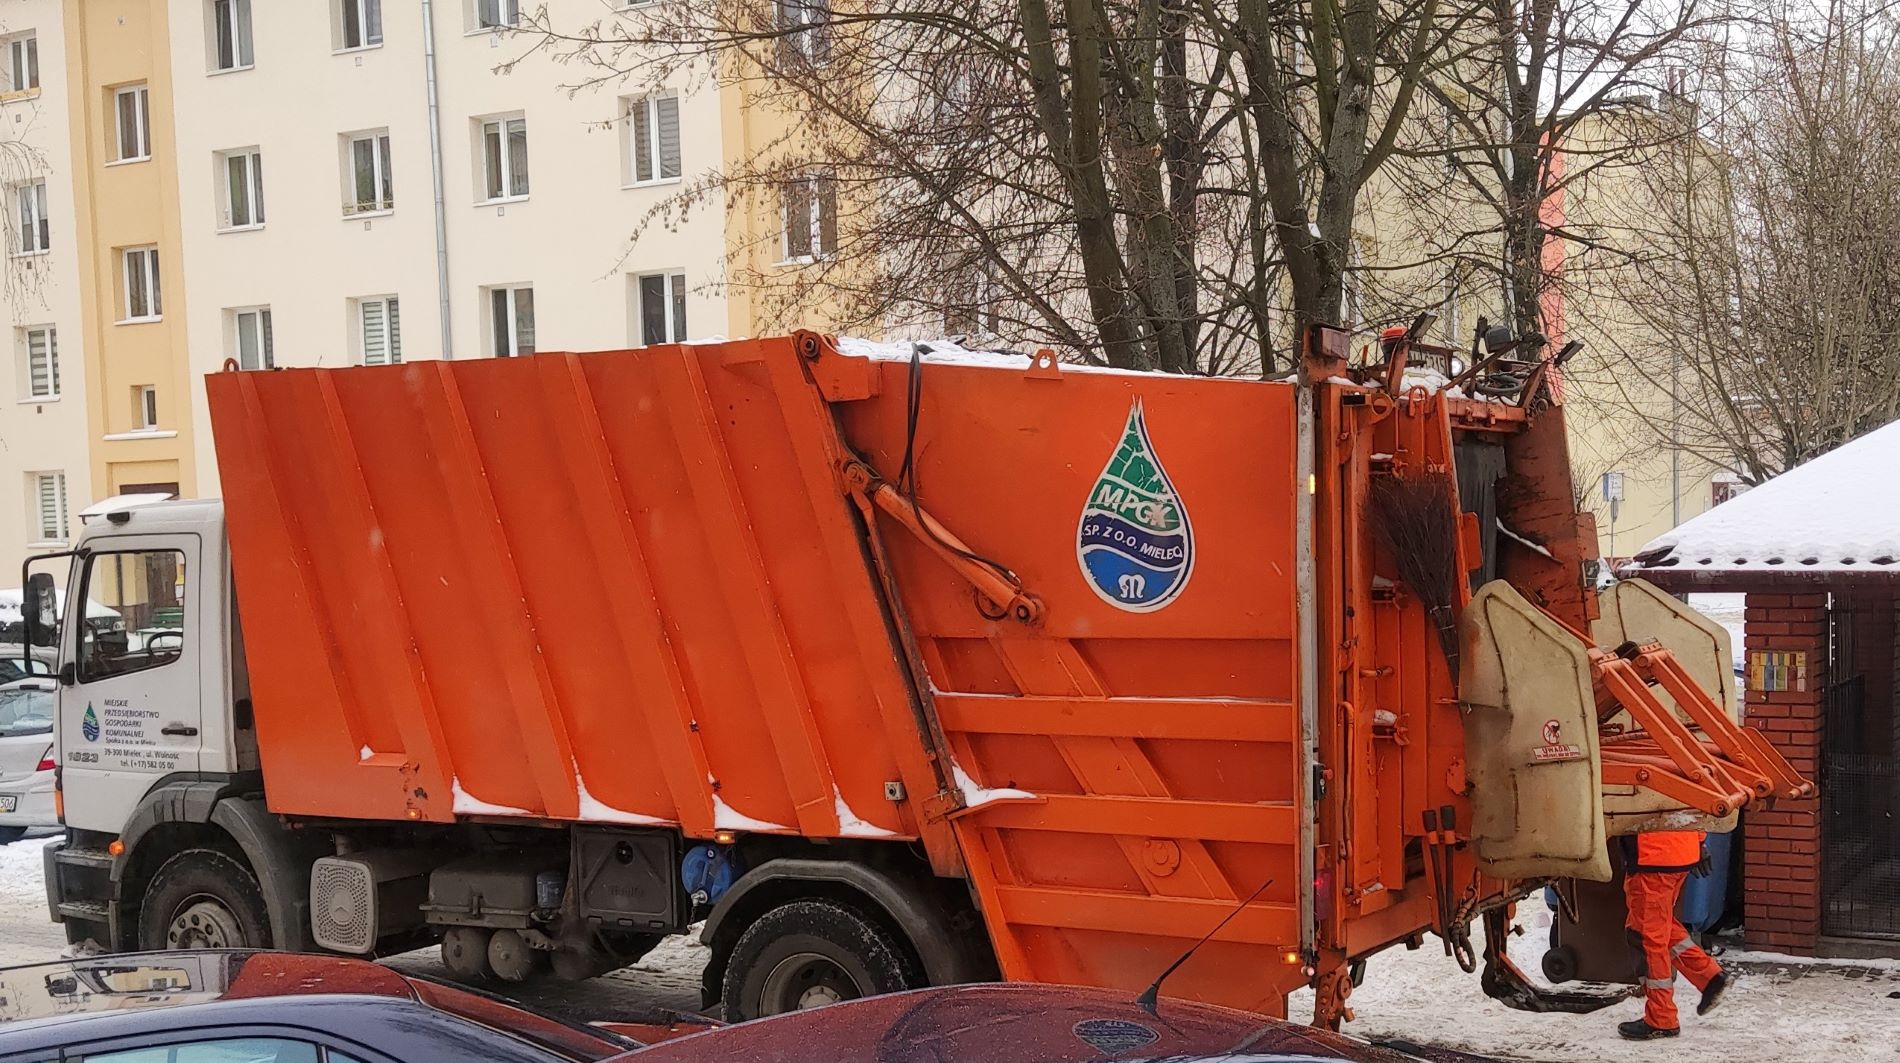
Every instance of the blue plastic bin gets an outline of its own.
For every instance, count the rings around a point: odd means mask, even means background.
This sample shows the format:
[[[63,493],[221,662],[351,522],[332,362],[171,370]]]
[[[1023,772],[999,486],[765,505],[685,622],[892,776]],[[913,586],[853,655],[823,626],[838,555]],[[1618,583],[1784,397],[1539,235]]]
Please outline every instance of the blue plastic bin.
[[[1728,889],[1730,860],[1733,834],[1708,833],[1704,839],[1710,862],[1710,873],[1703,877],[1689,875],[1679,899],[1677,912],[1679,921],[1693,933],[1702,934],[1712,927],[1723,917]]]

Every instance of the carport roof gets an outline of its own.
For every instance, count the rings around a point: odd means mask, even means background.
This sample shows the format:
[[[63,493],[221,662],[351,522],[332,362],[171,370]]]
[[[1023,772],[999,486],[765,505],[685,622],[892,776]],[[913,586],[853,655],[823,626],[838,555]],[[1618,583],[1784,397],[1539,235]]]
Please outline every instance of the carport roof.
[[[1831,451],[1707,511],[1645,545],[1619,573],[1680,587],[1758,586],[1831,582],[1841,577],[1900,579],[1900,422],[1895,422]]]

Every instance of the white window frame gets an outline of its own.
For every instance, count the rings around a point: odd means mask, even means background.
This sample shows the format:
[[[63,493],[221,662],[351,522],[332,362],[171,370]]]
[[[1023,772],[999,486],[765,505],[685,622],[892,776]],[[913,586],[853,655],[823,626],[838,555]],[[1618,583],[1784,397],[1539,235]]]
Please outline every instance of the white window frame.
[[[21,327],[20,355],[24,371],[23,385],[25,394],[22,401],[37,402],[57,400],[61,396],[57,339],[57,327],[51,324]],[[36,362],[41,356],[35,356],[36,337],[40,338],[39,347],[43,352],[44,369],[40,372]]]
[[[229,357],[238,363],[240,370],[251,371],[274,368],[274,334],[271,308],[265,305],[233,308],[226,311],[230,336]],[[254,353],[247,358],[245,347],[247,325],[254,347]]]
[[[625,99],[623,108],[626,131],[627,157],[626,187],[640,187],[677,183],[682,180],[683,164],[683,132],[680,113],[680,97],[676,94],[661,93],[642,97]],[[667,103],[671,104],[677,145],[673,173],[666,173],[661,126],[662,111]],[[648,165],[652,176],[642,179],[639,175],[642,160]],[[643,139],[639,134],[642,124],[648,134]]]
[[[141,83],[119,87],[113,90],[114,107],[113,112],[114,137],[116,152],[115,163],[131,163],[151,160],[151,140],[149,102],[149,85]],[[129,153],[125,138],[125,106],[128,98],[132,101],[135,143],[129,147],[137,149],[137,153]]]
[[[7,38],[8,74],[7,90],[14,94],[22,95],[39,92],[41,86],[39,65],[37,35],[31,31]]]
[[[525,116],[519,113],[486,117],[480,120],[477,142],[480,189],[485,198],[476,205],[482,206],[528,199],[530,187],[529,144]],[[510,147],[510,137],[518,124],[522,139],[522,157],[519,173]],[[494,155],[490,151],[490,137],[495,138]],[[491,163],[499,169],[491,172]]]
[[[831,24],[831,0],[773,0],[775,20],[779,29],[786,31],[778,38],[780,59],[798,58],[815,66],[829,63],[834,30]]]
[[[836,254],[836,247],[827,246],[825,239],[827,202],[831,216],[832,243],[837,242],[836,191],[835,177],[827,172],[789,179],[780,188],[781,260],[782,264],[807,264],[831,257]],[[804,185],[807,216],[799,221],[806,227],[808,251],[793,253],[793,203],[789,192],[793,185]]]
[[[35,545],[62,544],[69,541],[70,528],[65,473],[61,471],[39,471],[28,474],[32,478],[31,495],[33,502],[33,527],[38,533]],[[54,511],[50,515],[45,508],[50,485]]]
[[[332,7],[335,29],[333,49],[336,53],[346,53],[378,48],[383,45],[385,31],[381,0],[334,0]],[[348,43],[352,28],[356,34],[358,43]]]
[[[359,359],[363,365],[393,365],[402,363],[399,297],[394,295],[358,298],[355,303]],[[373,346],[381,351],[381,357],[371,359],[373,336],[377,341]],[[371,308],[375,308],[376,326],[371,325]]]
[[[47,184],[43,179],[15,185],[15,214],[18,227],[16,257],[44,254],[50,250],[50,226],[47,214]]]
[[[686,278],[683,271],[658,271],[634,275],[633,282],[636,333],[630,338],[636,347],[683,342],[687,336],[683,302],[686,294]],[[657,340],[649,340],[645,332],[647,301],[645,282],[654,279],[662,280],[663,337]]]
[[[254,25],[252,15],[252,0],[205,0],[207,24],[207,45],[208,71],[213,74],[233,72],[250,69],[254,66]],[[231,42],[231,62],[225,63],[220,33],[228,30]]]
[[[345,186],[343,212],[346,217],[393,212],[393,170],[391,163],[390,132],[386,129],[344,134],[344,174]],[[370,201],[361,199],[357,181],[356,160],[358,144],[367,144],[370,150],[372,184],[377,186]]]
[[[508,30],[519,26],[521,19],[521,5],[519,0],[470,0],[469,16],[470,34],[480,34]],[[491,8],[496,13],[492,20],[488,13]]]
[[[261,174],[261,151],[257,148],[251,147],[217,153],[221,199],[221,232],[247,231],[262,228],[266,222],[265,202]],[[246,202],[251,215],[240,221],[233,209],[232,162],[243,160]]]
[[[155,432],[159,430],[156,391],[156,385],[141,385],[134,388],[135,422],[134,432]]]
[[[124,324],[158,321],[162,318],[162,290],[158,249],[155,244],[120,248],[121,312],[119,323]],[[133,297],[135,288],[141,289],[146,298],[147,312],[141,315],[133,314]],[[135,284],[132,272],[132,264],[135,258],[145,263],[141,284]]]
[[[518,357],[533,354],[537,348],[535,339],[531,337],[527,349],[523,351],[519,317],[520,307],[520,293],[527,292],[530,317],[530,328],[536,328],[533,284],[491,286],[484,290],[484,312],[488,319],[490,334],[489,354],[494,357]]]

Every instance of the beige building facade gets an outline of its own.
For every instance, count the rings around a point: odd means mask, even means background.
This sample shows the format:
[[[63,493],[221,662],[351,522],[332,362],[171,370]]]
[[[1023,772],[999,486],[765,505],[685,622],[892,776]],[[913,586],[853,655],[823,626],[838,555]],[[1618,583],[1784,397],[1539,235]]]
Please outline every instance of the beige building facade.
[[[28,552],[64,547],[72,535],[77,511],[93,493],[87,436],[88,379],[82,351],[81,258],[70,178],[74,168],[68,131],[69,94],[66,79],[66,25],[62,0],[8,0],[0,5],[0,183],[4,183],[4,297],[7,315],[8,392],[0,405],[0,546],[14,563]],[[0,575],[0,587],[17,584],[16,575]]]

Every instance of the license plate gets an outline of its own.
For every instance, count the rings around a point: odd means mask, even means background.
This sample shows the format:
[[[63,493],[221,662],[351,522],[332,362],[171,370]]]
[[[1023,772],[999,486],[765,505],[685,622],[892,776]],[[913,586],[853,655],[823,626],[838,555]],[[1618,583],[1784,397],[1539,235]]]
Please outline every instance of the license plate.
[[[18,799],[18,795],[12,794],[0,794],[0,812],[9,813],[17,811]]]

